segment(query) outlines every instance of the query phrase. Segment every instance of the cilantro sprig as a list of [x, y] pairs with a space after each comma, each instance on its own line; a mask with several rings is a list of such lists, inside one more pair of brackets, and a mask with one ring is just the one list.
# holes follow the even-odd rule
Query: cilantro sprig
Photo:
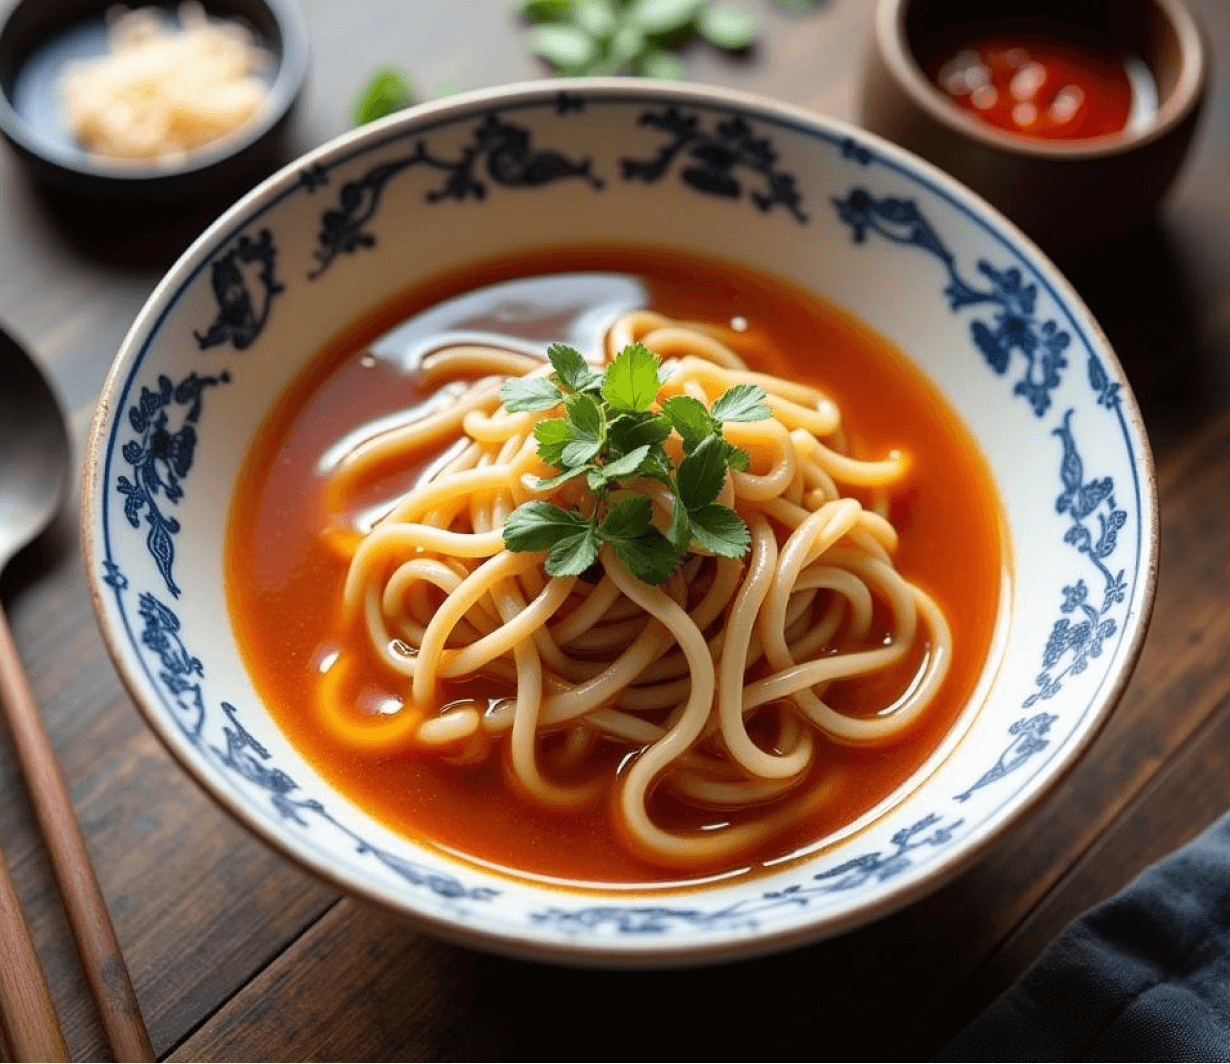
[[[563, 416], [544, 419], [533, 428], [540, 458], [559, 473], [536, 484], [539, 490], [547, 491], [581, 476], [593, 496], [574, 512], [540, 500], [524, 504], [508, 516], [502, 535], [509, 551], [548, 551], [544, 568], [553, 576], [579, 575], [593, 565], [603, 544], [608, 544], [632, 573], [646, 583], [658, 585], [668, 580], [695, 543], [702, 549], [724, 557], [741, 558], [751, 544], [748, 529], [736, 512], [716, 502], [729, 468], [747, 469], [748, 455], [723, 437], [722, 423], [763, 420], [772, 416], [759, 385], [737, 384], [718, 397], [710, 408], [689, 395], [657, 400], [666, 373], [658, 357], [638, 342], [625, 347], [603, 373], [593, 369], [576, 349], [556, 343], [547, 350], [554, 372], [551, 376], [507, 380], [500, 392], [508, 412], [543, 412], [562, 407]], [[640, 476], [665, 484], [675, 499], [670, 525], [665, 534], [653, 525], [651, 500], [630, 486]], [[674, 431], [681, 439], [684, 458], [676, 465], [663, 446]]]

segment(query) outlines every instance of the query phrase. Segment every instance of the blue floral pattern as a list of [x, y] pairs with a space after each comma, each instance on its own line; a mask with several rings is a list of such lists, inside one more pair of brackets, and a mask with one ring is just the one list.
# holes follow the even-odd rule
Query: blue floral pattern
[[877, 200], [864, 190], [856, 187], [846, 197], [833, 200], [840, 218], [852, 227], [854, 242], [863, 243], [869, 231], [895, 243], [918, 247], [942, 261], [950, 280], [944, 291], [952, 310], [988, 303], [998, 308], [991, 323], [976, 319], [971, 325], [971, 338], [989, 366], [1001, 376], [1006, 374], [1018, 353], [1024, 369], [1014, 385], [1014, 393], [1025, 398], [1040, 418], [1051, 406], [1051, 394], [1061, 383], [1062, 370], [1068, 365], [1065, 353], [1072, 339], [1054, 320], [1040, 321], [1035, 314], [1038, 290], [1036, 283], [1026, 282], [1019, 266], [998, 269], [984, 259], [976, 265], [990, 287], [976, 288], [961, 277], [954, 258], [913, 200], [887, 197]]
[[[255, 240], [245, 235], [240, 236], [234, 247], [214, 260], [211, 265], [211, 286], [218, 305], [218, 312], [213, 322], [204, 333], [195, 331], [194, 335], [201, 350], [229, 342], [237, 350], [245, 350], [258, 338], [268, 319], [274, 297], [282, 293], [285, 287], [275, 278], [276, 250], [269, 229], [263, 229]], [[254, 288], [260, 291], [258, 296], [253, 294]]]
[[1017, 719], [1007, 730], [1013, 738], [993, 766], [965, 791], [955, 796], [957, 801], [965, 802], [978, 790], [1001, 779], [1024, 765], [1031, 757], [1045, 749], [1049, 744], [1049, 740], [1045, 738], [1051, 726], [1058, 720], [1057, 716], [1043, 712], [1028, 718]]
[[[1085, 555], [1102, 580], [1101, 602], [1091, 603], [1089, 588], [1083, 578], [1063, 588], [1062, 616], [1053, 627], [1043, 655], [1044, 670], [1036, 679], [1038, 689], [1023, 702], [1025, 709], [1058, 693], [1063, 677], [1084, 672], [1090, 660], [1100, 657], [1105, 642], [1118, 631], [1117, 620], [1109, 615], [1115, 607], [1125, 602], [1128, 590], [1124, 569], [1113, 570], [1105, 563], [1115, 552], [1120, 534], [1127, 522], [1127, 512], [1116, 505], [1112, 477], [1085, 480], [1084, 467], [1071, 430], [1072, 410], [1067, 411], [1061, 424], [1052, 433], [1062, 441], [1061, 479], [1065, 488], [1055, 502], [1056, 512], [1067, 515], [1071, 522], [1063, 540]], [[1096, 525], [1086, 524], [1096, 518]], [[1055, 671], [1066, 660], [1066, 666]]]
[[690, 162], [679, 171], [681, 180], [696, 191], [709, 195], [733, 199], [741, 198], [743, 187], [735, 173], [744, 169], [762, 178], [762, 188], [751, 190], [750, 199], [760, 211], [765, 212], [780, 204], [801, 224], [809, 220], [803, 210], [795, 176], [775, 168], [779, 156], [768, 138], [756, 135], [747, 119], [736, 115], [716, 122], [712, 132], [705, 130], [698, 115], [686, 113], [671, 105], [661, 111], [649, 111], [641, 115], [638, 124], [668, 133], [670, 139], [660, 148], [656, 157], [648, 160], [624, 158], [621, 163], [623, 179], [652, 183], [660, 180], [682, 153]]
[[[138, 597], [138, 612], [144, 625], [140, 638], [142, 643], [159, 661], [158, 677], [180, 710], [174, 721], [193, 746], [223, 768], [266, 794], [280, 817], [307, 829], [313, 821], [323, 822], [349, 839], [358, 854], [371, 856], [413, 886], [426, 888], [449, 901], [489, 901], [500, 893], [488, 887], [467, 887], [459, 879], [371, 844], [331, 814], [319, 800], [299, 796], [299, 785], [284, 771], [271, 763], [269, 751], [242, 726], [236, 706], [224, 701], [220, 705], [227, 722], [223, 727], [225, 748], [209, 744], [204, 737], [207, 713], [203, 690], [204, 664], [186, 648], [177, 614], [148, 591]], [[119, 572], [108, 569], [108, 578]]]
[[[376, 238], [369, 226], [379, 208], [386, 184], [399, 173], [418, 166], [444, 173], [443, 183], [424, 194], [428, 204], [447, 200], [485, 199], [488, 188], [478, 169], [485, 160], [486, 179], [506, 188], [535, 188], [567, 178], [580, 178], [597, 190], [603, 188], [603, 181], [592, 173], [592, 159], [572, 160], [557, 151], [535, 149], [529, 131], [489, 113], [474, 131], [471, 141], [456, 159], [444, 159], [431, 154], [424, 139], [419, 139], [411, 155], [378, 165], [358, 179], [343, 183], [336, 207], [323, 212], [315, 257], [317, 265], [308, 275], [311, 280], [320, 277], [340, 254], [350, 254], [375, 246]], [[328, 183], [327, 173], [319, 166], [301, 172], [300, 181], [310, 191]], [[578, 108], [562, 93], [558, 105], [561, 114]]]
[[682, 925], [695, 930], [756, 930], [762, 916], [786, 908], [807, 908], [815, 899], [861, 887], [869, 881], [885, 882], [905, 872], [913, 863], [912, 852], [923, 847], [943, 847], [963, 822], [959, 819], [941, 825], [939, 815], [931, 814], [891, 836], [891, 852], [871, 851], [811, 876], [810, 881], [767, 892], [713, 910], [689, 907], [600, 905], [576, 909], [548, 908], [532, 915], [532, 921], [566, 934], [606, 930], [625, 935], [660, 935]]
[[[183, 497], [183, 482], [192, 467], [197, 443], [196, 425], [202, 412], [202, 399], [205, 389], [230, 381], [229, 373], [224, 372], [216, 377], [203, 377], [193, 372], [176, 385], [164, 375], [159, 377], [157, 391], [143, 387], [137, 402], [128, 412], [129, 423], [138, 436], [124, 445], [121, 455], [132, 468], [132, 479], [122, 474], [118, 477], [117, 489], [124, 498], [124, 515], [132, 528], [140, 528], [142, 511], [149, 526], [146, 544], [171, 594], [178, 598], [180, 591], [172, 572], [175, 554], [173, 537], [180, 531], [179, 520], [164, 513], [157, 500], [161, 498], [169, 505], [176, 505]], [[188, 407], [177, 430], [171, 431], [168, 412], [173, 406]]]

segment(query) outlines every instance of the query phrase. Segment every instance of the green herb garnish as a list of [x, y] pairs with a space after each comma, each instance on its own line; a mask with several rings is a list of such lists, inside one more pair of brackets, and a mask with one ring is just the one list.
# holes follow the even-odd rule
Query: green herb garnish
[[685, 70], [675, 51], [697, 35], [721, 50], [739, 52], [753, 45], [757, 30], [755, 18], [739, 0], [537, 0], [517, 0], [519, 12], [535, 24], [530, 35], [531, 49], [560, 74], [576, 76], [610, 75], [629, 72], [653, 78], [680, 79]]
[[[662, 584], [671, 577], [694, 542], [702, 549], [724, 557], [741, 558], [751, 544], [748, 529], [736, 512], [716, 502], [729, 468], [746, 469], [748, 456], [722, 437], [722, 424], [727, 421], [753, 421], [771, 418], [764, 391], [758, 385], [738, 384], [724, 392], [709, 409], [691, 396], [675, 396], [662, 401], [659, 414], [652, 410], [665, 377], [660, 359], [640, 343], [627, 346], [602, 374], [593, 370], [575, 348], [556, 343], [547, 350], [554, 372], [550, 377], [511, 379], [500, 389], [505, 408], [511, 412], [543, 412], [561, 406], [564, 416], [540, 421], [534, 429], [540, 459], [560, 472], [536, 485], [544, 492], [581, 475], [594, 495], [589, 514], [569, 511], [543, 501], [527, 502], [509, 515], [502, 532], [506, 548], [515, 552], [548, 550], [545, 567], [552, 576], [579, 575], [595, 563], [602, 543], [609, 544], [632, 573], [647, 584]], [[675, 497], [672, 518], [666, 535], [653, 526], [650, 498], [627, 490], [636, 477], [649, 477], [665, 485]], [[677, 468], [662, 446], [673, 431], [680, 436], [685, 454]]]

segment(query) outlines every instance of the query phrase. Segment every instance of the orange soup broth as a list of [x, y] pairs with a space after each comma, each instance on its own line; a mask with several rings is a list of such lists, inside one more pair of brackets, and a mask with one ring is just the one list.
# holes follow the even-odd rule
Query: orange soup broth
[[[400, 321], [449, 297], [515, 277], [597, 270], [634, 274], [648, 287], [650, 307], [672, 317], [724, 326], [741, 316], [747, 330], [726, 329], [724, 337], [757, 370], [818, 386], [839, 403], [854, 455], [871, 458], [900, 448], [909, 458], [905, 485], [893, 495], [889, 517], [901, 535], [894, 561], [899, 571], [933, 596], [951, 623], [954, 649], [951, 669], [926, 717], [901, 740], [875, 749], [848, 749], [820, 739], [816, 771], [837, 782], [830, 797], [800, 825], [778, 836], [738, 868], [749, 870], [813, 845], [881, 802], [913, 774], [949, 732], [974, 690], [992, 641], [1005, 556], [1000, 508], [986, 463], [966, 430], [931, 384], [883, 337], [814, 295], [738, 267], [663, 252], [589, 249], [545, 252], [485, 263], [416, 287], [331, 340], [281, 399], [248, 452], [228, 523], [226, 578], [231, 619], [250, 677], [278, 724], [317, 769], [364, 809], [399, 832], [471, 858], [524, 874], [602, 883], [675, 881], [732, 870], [716, 867], [685, 874], [658, 868], [633, 854], [614, 828], [608, 802], [570, 814], [546, 811], [509, 791], [496, 753], [478, 766], [446, 765], [432, 755], [355, 753], [322, 727], [318, 706], [321, 661], [342, 643], [363, 662], [364, 681], [346, 695], [370, 703], [400, 687], [378, 662], [357, 627], [345, 632], [339, 602], [348, 562], [323, 533], [338, 522], [326, 512], [325, 485], [316, 464], [328, 447], [359, 426], [427, 399], [411, 373], [362, 356], [366, 345]], [[826, 696], [840, 711], [858, 714], [889, 703], [909, 683], [922, 652], [892, 675], [834, 685]], [[406, 488], [417, 470], [380, 470], [342, 503], [351, 513]], [[740, 819], [737, 814], [699, 813], [657, 793], [650, 812], [667, 826], [692, 828]], [[627, 751], [611, 744], [599, 750], [604, 772], [614, 774]], [[446, 698], [484, 693], [479, 680], [447, 690]]]

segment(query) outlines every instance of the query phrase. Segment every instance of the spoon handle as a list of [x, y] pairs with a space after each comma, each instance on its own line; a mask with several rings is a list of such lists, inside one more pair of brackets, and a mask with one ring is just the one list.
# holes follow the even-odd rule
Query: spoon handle
[[121, 951], [76, 818], [65, 782], [15, 646], [4, 612], [0, 607], [0, 704], [5, 711], [17, 755], [57, 880], [82, 963], [116, 1060], [129, 1061], [153, 1061], [153, 1052]]
[[2, 852], [0, 852], [0, 946], [3, 950], [3, 962], [0, 966], [0, 1014], [15, 1059], [23, 1061], [67, 1061], [69, 1057], [52, 1005], [48, 988]]

